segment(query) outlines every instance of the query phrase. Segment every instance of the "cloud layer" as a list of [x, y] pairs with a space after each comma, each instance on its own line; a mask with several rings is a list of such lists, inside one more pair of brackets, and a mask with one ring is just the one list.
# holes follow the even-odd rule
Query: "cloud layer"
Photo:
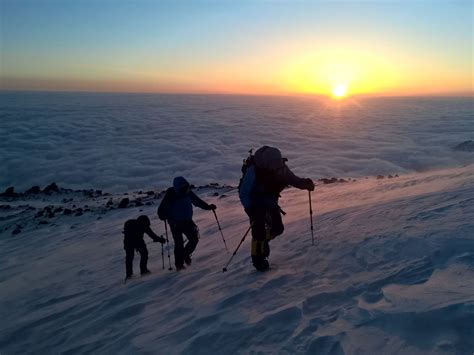
[[90, 187], [114, 190], [122, 189], [163, 188], [169, 185], [175, 175], [184, 175], [196, 185], [209, 182], [236, 183], [239, 178], [242, 159], [250, 148], [257, 148], [265, 144], [279, 147], [289, 160], [288, 164], [296, 174], [316, 178], [334, 176], [362, 176], [426, 170], [474, 162], [474, 156], [468, 152], [457, 152], [452, 149], [455, 145], [474, 137], [473, 102], [468, 98], [389, 98], [367, 99], [336, 104], [309, 97], [275, 97], [127, 94], [47, 93], [4, 93], [0, 93], [1, 107], [0, 136], [1, 190], [11, 185], [21, 190], [37, 184], [44, 185], [54, 181], [63, 186], [83, 188]]

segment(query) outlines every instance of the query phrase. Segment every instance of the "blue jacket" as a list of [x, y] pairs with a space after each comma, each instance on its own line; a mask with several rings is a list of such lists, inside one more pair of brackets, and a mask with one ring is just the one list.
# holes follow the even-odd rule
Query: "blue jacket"
[[187, 221], [192, 220], [193, 212], [193, 205], [209, 211], [211, 209], [209, 205], [198, 197], [195, 193], [190, 190], [189, 184], [184, 177], [176, 177], [173, 182], [173, 187], [168, 188], [162, 201], [158, 209], [158, 215], [161, 220], [182, 221]]
[[[247, 209], [254, 207], [260, 207], [269, 208], [278, 206], [279, 192], [269, 191], [264, 181], [258, 181], [256, 169], [257, 169], [255, 165], [250, 165], [247, 169], [240, 187], [239, 198], [244, 208]], [[285, 165], [274, 172], [275, 176], [274, 180], [278, 180], [281, 181], [283, 186], [289, 185], [301, 189], [307, 189], [309, 184], [308, 179], [298, 177]]]

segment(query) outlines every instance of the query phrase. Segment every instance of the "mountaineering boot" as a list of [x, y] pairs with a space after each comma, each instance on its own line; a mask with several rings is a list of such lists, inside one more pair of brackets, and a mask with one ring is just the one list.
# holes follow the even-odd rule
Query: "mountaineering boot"
[[263, 244], [262, 253], [263, 251], [263, 256], [266, 258], [268, 258], [270, 254], [270, 249], [268, 241], [266, 240]]
[[179, 265], [181, 266], [176, 266], [176, 271], [181, 271], [186, 269], [187, 268], [183, 265]]
[[192, 262], [191, 256], [190, 255], [186, 255], [188, 256], [185, 256], [184, 261], [186, 265], [190, 266]]
[[269, 264], [265, 257], [252, 256], [252, 261], [255, 268], [259, 271], [265, 271], [269, 269]]

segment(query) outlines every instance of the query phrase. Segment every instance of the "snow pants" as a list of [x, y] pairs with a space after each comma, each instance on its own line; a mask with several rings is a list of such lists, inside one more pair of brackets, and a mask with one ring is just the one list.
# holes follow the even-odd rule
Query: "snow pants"
[[258, 269], [262, 266], [262, 262], [265, 260], [268, 268], [268, 263], [265, 259], [269, 257], [270, 253], [269, 241], [282, 234], [284, 230], [284, 227], [281, 216], [280, 208], [277, 204], [277, 206], [267, 208], [263, 207], [256, 207], [246, 210], [252, 225], [252, 238], [251, 255], [254, 266]]
[[[196, 225], [191, 219], [187, 221], [177, 221], [169, 222], [175, 246], [174, 248], [175, 266], [178, 268], [183, 266], [185, 258], [191, 255], [195, 249], [198, 243], [199, 237], [198, 227]], [[187, 244], [184, 243], [183, 234], [187, 237]]]
[[140, 268], [141, 274], [147, 270], [148, 252], [146, 245], [144, 241], [143, 241], [137, 245], [125, 246], [124, 248], [126, 252], [126, 275], [130, 277], [133, 273], [133, 263], [135, 251], [136, 249], [139, 253], [141, 258], [140, 261]]

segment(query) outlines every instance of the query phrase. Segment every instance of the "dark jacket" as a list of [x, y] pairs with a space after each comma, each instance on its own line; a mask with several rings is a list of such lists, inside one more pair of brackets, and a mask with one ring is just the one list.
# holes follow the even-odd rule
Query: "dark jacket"
[[307, 179], [298, 177], [286, 166], [279, 171], [275, 172], [272, 179], [267, 172], [262, 172], [255, 166], [250, 166], [246, 172], [241, 185], [239, 196], [243, 207], [247, 209], [255, 206], [262, 207], [273, 207], [277, 206], [280, 192], [288, 185], [301, 189], [308, 189], [308, 183]]
[[195, 193], [190, 190], [188, 181], [182, 177], [176, 177], [173, 182], [173, 187], [168, 188], [162, 201], [158, 209], [158, 215], [161, 220], [180, 221], [187, 221], [192, 220], [193, 214], [193, 205], [209, 211], [211, 206], [199, 198]]
[[131, 219], [126, 222], [124, 228], [124, 249], [130, 248], [134, 248], [139, 246], [143, 244], [144, 242], [143, 238], [145, 233], [151, 238], [155, 241], [155, 239], [161, 238], [151, 230], [150, 226], [146, 226], [140, 223], [135, 219]]
[[301, 189], [307, 189], [314, 186], [310, 179], [297, 177], [285, 164], [286, 159], [282, 157], [281, 152], [276, 148], [265, 146], [257, 150], [253, 159], [254, 163], [247, 168], [240, 187], [239, 196], [241, 202], [245, 209], [256, 207], [272, 208], [278, 206], [278, 199], [282, 190], [289, 185]]

